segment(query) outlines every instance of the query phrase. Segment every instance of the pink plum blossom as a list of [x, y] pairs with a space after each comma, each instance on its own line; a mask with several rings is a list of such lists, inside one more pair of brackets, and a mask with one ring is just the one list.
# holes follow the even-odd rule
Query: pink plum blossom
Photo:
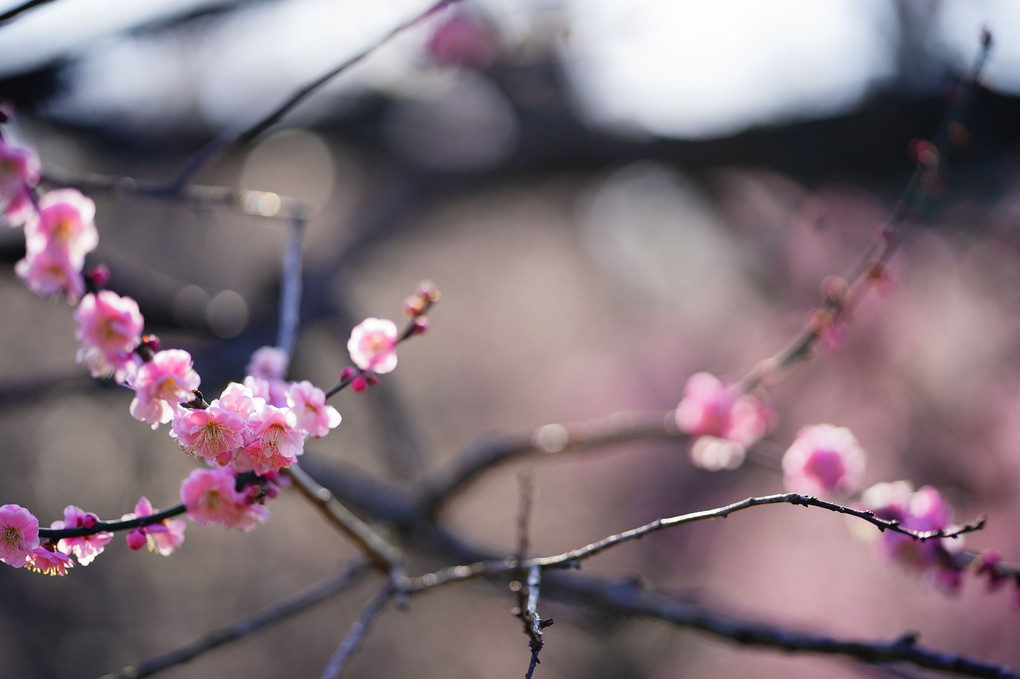
[[236, 491], [236, 478], [233, 472], [227, 468], [194, 469], [181, 485], [180, 496], [187, 509], [187, 516], [200, 525], [220, 524], [248, 532], [265, 519], [269, 513], [264, 506], [251, 503], [245, 493]]
[[264, 399], [256, 396], [251, 387], [234, 382], [230, 382], [218, 399], [214, 400], [210, 407], [214, 405], [228, 411], [236, 413], [246, 420], [265, 403]]
[[13, 147], [4, 139], [0, 137], [0, 210], [4, 213], [9, 224], [14, 227], [23, 225], [30, 217], [34, 209], [31, 200], [30, 191], [40, 180], [39, 162], [35, 155], [28, 150]]
[[27, 510], [17, 504], [7, 504], [0, 507], [0, 561], [16, 568], [21, 568], [30, 560], [33, 551], [39, 544], [39, 524], [37, 519]]
[[295, 413], [297, 422], [297, 429], [317, 438], [324, 436], [339, 425], [342, 419], [340, 414], [333, 406], [326, 404], [326, 398], [324, 392], [307, 381], [302, 381], [291, 385], [288, 395], [288, 403], [291, 409]]
[[243, 446], [248, 428], [247, 419], [239, 414], [223, 407], [217, 399], [206, 409], [192, 409], [178, 408], [172, 420], [172, 436], [178, 439], [180, 446], [188, 452], [222, 466], [230, 463], [235, 450]]
[[85, 285], [80, 266], [76, 266], [64, 252], [47, 250], [37, 252], [27, 252], [26, 257], [15, 264], [15, 274], [23, 280], [32, 292], [47, 297], [63, 293], [70, 304], [77, 302], [85, 292]]
[[[103, 531], [84, 536], [61, 538], [58, 543], [58, 549], [65, 554], [73, 554], [77, 559], [80, 565], [87, 566], [100, 554], [104, 551], [105, 547], [113, 538], [113, 533]], [[58, 529], [65, 529], [86, 528], [94, 526], [98, 519], [94, 514], [88, 513], [73, 505], [69, 505], [64, 510], [64, 520], [52, 521], [51, 528]]]
[[[921, 532], [949, 530], [952, 523], [952, 510], [945, 498], [935, 489], [929, 486], [914, 491], [909, 482], [900, 481], [893, 483], [879, 483], [864, 491], [861, 497], [861, 505], [880, 518], [899, 522], [904, 528]], [[908, 535], [887, 531], [877, 537], [876, 547], [880, 556], [923, 574], [936, 584], [949, 585], [951, 579], [938, 570], [948, 566], [949, 556], [963, 548], [962, 538], [918, 540]]]
[[53, 576], [62, 576], [66, 575], [67, 569], [73, 568], [74, 564], [69, 556], [59, 551], [52, 551], [44, 547], [36, 547], [33, 552], [28, 562], [28, 566], [32, 571]]
[[200, 384], [200, 377], [193, 369], [191, 355], [183, 350], [172, 349], [157, 352], [152, 360], [141, 365], [137, 370], [131, 384], [137, 394], [130, 405], [130, 413], [135, 419], [149, 423], [154, 430], [162, 423], [170, 422], [174, 413], [174, 406], [180, 403], [189, 401]]
[[742, 463], [746, 449], [771, 430], [774, 424], [775, 415], [772, 409], [753, 395], [740, 393], [709, 373], [697, 373], [689, 378], [684, 389], [684, 395], [675, 412], [676, 425], [680, 430], [698, 439], [692, 447], [692, 458], [697, 465], [710, 469], [735, 468]]
[[246, 374], [265, 379], [285, 379], [289, 361], [287, 353], [281, 348], [269, 346], [264, 346], [254, 351], [246, 368]]
[[99, 237], [94, 223], [95, 203], [75, 189], [56, 189], [42, 196], [38, 204], [39, 212], [25, 223], [26, 251], [30, 254], [48, 252], [64, 256], [80, 272], [84, 265], [85, 256], [98, 245]]
[[784, 455], [782, 462], [785, 486], [793, 492], [824, 496], [832, 494], [849, 495], [857, 492], [865, 464], [865, 454], [849, 429], [823, 424], [801, 428], [793, 443]]
[[234, 455], [233, 468], [238, 471], [253, 471], [260, 475], [285, 469], [295, 462], [297, 457], [303, 453], [305, 433], [297, 430], [297, 421], [294, 412], [266, 404], [249, 419], [252, 441]]
[[121, 297], [110, 290], [102, 290], [95, 294], [91, 293], [85, 295], [74, 314], [78, 326], [76, 337], [81, 344], [76, 359], [79, 363], [87, 363], [93, 377], [106, 377], [113, 375], [117, 382], [122, 383], [137, 368], [132, 351], [140, 344], [144, 322], [136, 301], [128, 297]]
[[397, 327], [391, 320], [372, 318], [367, 318], [353, 329], [347, 345], [352, 360], [360, 369], [381, 374], [388, 373], [395, 369], [397, 362], [396, 346], [397, 336]]
[[289, 389], [289, 385], [286, 381], [273, 378], [269, 379], [248, 375], [244, 380], [244, 385], [250, 389], [256, 398], [260, 398], [270, 405], [278, 407], [287, 407], [287, 393]]
[[[170, 556], [183, 542], [186, 525], [184, 521], [173, 519], [164, 519], [163, 521], [142, 526], [130, 531], [126, 538], [129, 548], [136, 550], [146, 545], [150, 551], [158, 553], [164, 556]], [[156, 511], [146, 497], [142, 496], [136, 504], [134, 513], [123, 516], [124, 520], [153, 515]]]

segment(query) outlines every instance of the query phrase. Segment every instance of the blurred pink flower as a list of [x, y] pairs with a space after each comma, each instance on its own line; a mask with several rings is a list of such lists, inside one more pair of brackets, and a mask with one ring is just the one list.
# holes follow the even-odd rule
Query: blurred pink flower
[[85, 285], [80, 266], [76, 266], [64, 252], [45, 250], [40, 252], [27, 252], [26, 257], [15, 264], [15, 274], [23, 280], [32, 292], [47, 297], [59, 294], [64, 294], [69, 303], [75, 304], [85, 292]]
[[31, 202], [30, 191], [32, 187], [38, 184], [40, 178], [39, 163], [35, 155], [28, 150], [13, 147], [4, 139], [0, 137], [0, 208], [11, 227], [22, 226], [30, 217], [34, 209]]
[[287, 371], [289, 360], [286, 352], [281, 348], [269, 346], [264, 346], [254, 351], [246, 368], [246, 374], [265, 379], [284, 379]]
[[704, 372], [692, 375], [685, 385], [683, 397], [675, 412], [676, 424], [680, 430], [698, 439], [692, 446], [692, 459], [696, 465], [709, 469], [734, 469], [743, 462], [745, 450], [773, 428], [775, 416], [771, 407], [751, 394], [741, 394], [712, 375]]
[[189, 401], [200, 384], [200, 377], [193, 369], [191, 355], [186, 351], [174, 349], [157, 352], [152, 360], [141, 365], [137, 370], [131, 384], [136, 393], [130, 407], [131, 414], [135, 419], [149, 423], [154, 430], [162, 423], [170, 422], [174, 413], [174, 406], [180, 403]]
[[28, 566], [32, 571], [54, 576], [62, 576], [66, 575], [67, 570], [73, 567], [74, 563], [68, 555], [58, 551], [52, 551], [44, 547], [36, 547], [33, 552], [28, 562]]
[[353, 329], [347, 345], [352, 360], [360, 369], [381, 374], [391, 372], [397, 365], [396, 343], [397, 337], [397, 327], [392, 321], [385, 319], [367, 318]]
[[199, 525], [218, 524], [248, 532], [265, 519], [269, 513], [264, 506], [250, 503], [246, 495], [236, 490], [236, 476], [229, 468], [194, 469], [183, 482], [180, 489], [180, 496], [187, 509], [187, 516]]
[[[104, 551], [105, 547], [113, 538], [113, 533], [103, 531], [89, 535], [76, 537], [61, 538], [58, 543], [58, 549], [65, 554], [73, 554], [77, 559], [80, 565], [87, 566], [100, 554]], [[97, 518], [94, 514], [88, 513], [73, 505], [64, 508], [64, 520], [53, 521], [50, 528], [61, 529], [87, 528], [95, 525]]]
[[87, 363], [93, 377], [106, 377], [113, 375], [117, 382], [123, 383], [129, 374], [133, 373], [136, 367], [132, 352], [140, 343], [144, 322], [136, 301], [129, 297], [121, 297], [110, 290], [102, 290], [95, 294], [89, 293], [82, 300], [74, 314], [78, 326], [76, 337], [81, 343], [76, 359], [80, 363]]
[[85, 256], [98, 245], [99, 237], [94, 223], [95, 203], [75, 189], [56, 189], [42, 196], [38, 201], [39, 212], [25, 223], [26, 250], [29, 255], [45, 252], [64, 257], [80, 272], [84, 265]]
[[782, 464], [786, 488], [791, 491], [805, 494], [826, 496], [831, 494], [850, 495], [857, 491], [865, 466], [865, 454], [849, 429], [823, 424], [801, 428], [793, 443], [783, 456]]
[[17, 504], [7, 504], [0, 507], [0, 561], [16, 568], [22, 568], [30, 558], [33, 551], [39, 544], [39, 524], [37, 519], [27, 510]]
[[326, 398], [324, 392], [307, 381], [302, 381], [291, 385], [288, 395], [288, 403], [296, 417], [298, 431], [303, 431], [316, 438], [324, 436], [339, 425], [342, 419], [340, 414], [333, 406], [326, 404]]

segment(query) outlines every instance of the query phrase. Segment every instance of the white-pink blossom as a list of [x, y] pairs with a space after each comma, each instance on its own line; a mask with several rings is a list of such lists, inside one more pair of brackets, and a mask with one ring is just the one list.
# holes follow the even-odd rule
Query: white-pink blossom
[[782, 464], [786, 488], [790, 491], [812, 495], [826, 496], [831, 494], [850, 495], [858, 491], [865, 465], [865, 454], [849, 429], [826, 424], [803, 427], [798, 433], [793, 443], [783, 456]]
[[213, 404], [221, 408], [238, 414], [247, 420], [255, 411], [263, 406], [265, 401], [254, 393], [250, 386], [243, 385], [232, 381], [224, 390], [218, 399], [214, 400]]
[[62, 576], [66, 575], [67, 570], [73, 567], [74, 563], [68, 555], [58, 551], [52, 551], [44, 547], [36, 547], [33, 552], [27, 563], [28, 566], [32, 571], [53, 576]]
[[85, 292], [85, 284], [80, 265], [76, 266], [65, 252], [45, 250], [38, 252], [27, 252], [26, 257], [15, 264], [15, 274], [23, 280], [32, 292], [47, 297], [63, 294], [71, 304], [76, 303]]
[[232, 466], [236, 471], [253, 471], [260, 475], [279, 471], [290, 466], [303, 451], [305, 433], [297, 429], [296, 415], [288, 409], [283, 409], [267, 404], [249, 418], [251, 442], [235, 454]]
[[297, 429], [317, 438], [324, 436], [339, 425], [342, 419], [340, 414], [333, 406], [326, 404], [326, 397], [323, 391], [307, 381], [301, 381], [291, 385], [288, 394], [288, 405], [295, 414], [297, 423]]
[[180, 496], [187, 510], [187, 516], [200, 525], [211, 524], [221, 524], [228, 527], [248, 531], [255, 527], [256, 523], [264, 521], [268, 515], [268, 510], [262, 505], [251, 503], [245, 494], [236, 490], [236, 477], [229, 468], [194, 469], [181, 485]]
[[188, 452], [222, 466], [230, 463], [235, 450], [243, 446], [248, 428], [247, 419], [236, 412], [224, 408], [217, 399], [206, 409], [191, 409], [179, 408], [172, 419], [172, 435], [177, 439], [182, 448]]
[[[939, 491], [927, 485], [915, 491], [907, 480], [893, 483], [882, 483], [876, 484], [863, 492], [861, 498], [862, 507], [872, 512], [879, 518], [897, 522], [906, 529], [922, 532], [947, 530], [952, 527], [953, 513], [949, 504]], [[886, 531], [876, 538], [876, 548], [880, 556], [920, 573], [934, 583], [945, 579], [945, 574], [940, 572], [947, 564], [946, 555], [954, 553], [964, 548], [962, 538], [950, 538], [919, 540], [911, 536], [890, 531]]]
[[16, 568], [22, 568], [30, 558], [34, 549], [39, 545], [39, 522], [27, 509], [15, 504], [6, 504], [0, 507], [0, 561]]
[[109, 290], [86, 294], [73, 314], [78, 324], [75, 336], [81, 344], [77, 354], [77, 362], [88, 364], [92, 377], [113, 377], [121, 384], [137, 367], [132, 351], [140, 344], [144, 321], [136, 301], [129, 297], [122, 297]]
[[38, 184], [40, 177], [39, 163], [37, 157], [26, 149], [13, 147], [0, 136], [0, 212], [4, 213], [7, 220], [11, 227], [22, 226], [29, 218], [34, 210], [30, 195], [30, 188]]
[[190, 354], [184, 350], [173, 349], [157, 352], [152, 360], [142, 364], [137, 370], [130, 384], [137, 394], [130, 405], [130, 413], [135, 419], [149, 423], [154, 430], [162, 423], [168, 422], [173, 418], [175, 405], [192, 400], [194, 390], [199, 387], [200, 377], [194, 370]]
[[99, 237], [94, 223], [95, 203], [75, 189], [56, 189], [45, 194], [38, 201], [38, 212], [25, 223], [26, 250], [30, 255], [45, 252], [63, 255], [79, 271], [83, 268], [85, 256], [98, 245]]
[[[102, 531], [88, 535], [62, 538], [58, 541], [57, 548], [65, 554], [74, 554], [81, 566], [88, 566], [97, 556], [103, 552], [105, 547], [113, 539], [113, 533]], [[97, 520], [96, 516], [83, 510], [76, 506], [70, 505], [64, 509], [64, 520], [51, 522], [51, 528], [58, 529], [66, 529], [85, 528], [94, 526]]]
[[390, 372], [395, 369], [397, 362], [396, 346], [397, 338], [397, 327], [392, 321], [385, 319], [367, 318], [353, 329], [347, 345], [352, 360], [360, 369], [381, 374]]

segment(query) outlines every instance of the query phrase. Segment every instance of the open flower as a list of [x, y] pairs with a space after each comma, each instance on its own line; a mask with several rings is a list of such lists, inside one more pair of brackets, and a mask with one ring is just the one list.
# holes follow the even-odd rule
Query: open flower
[[397, 339], [397, 327], [391, 320], [372, 318], [367, 318], [354, 328], [347, 345], [352, 360], [360, 369], [381, 374], [391, 372], [397, 365], [396, 343]]
[[29, 192], [40, 180], [39, 162], [35, 155], [29, 151], [11, 146], [6, 140], [0, 137], [0, 208], [9, 224], [14, 227], [23, 225], [30, 217], [34, 210]]
[[129, 297], [122, 297], [109, 290], [102, 290], [95, 294], [89, 292], [81, 301], [73, 316], [78, 324], [75, 337], [82, 343], [76, 357], [78, 362], [88, 364], [92, 377], [106, 377], [113, 375], [117, 382], [123, 383], [128, 375], [134, 372], [136, 366], [132, 352], [140, 343], [144, 322], [137, 303]]
[[0, 561], [16, 568], [22, 568], [30, 558], [33, 551], [39, 544], [39, 524], [37, 519], [27, 510], [17, 504], [7, 504], [0, 507]]
[[190, 400], [200, 383], [200, 377], [193, 369], [191, 355], [183, 350], [172, 349], [157, 352], [152, 360], [139, 367], [131, 383], [136, 393], [130, 407], [131, 414], [135, 419], [149, 423], [154, 430], [162, 423], [171, 422], [176, 405]]
[[850, 495], [858, 490], [865, 463], [865, 454], [849, 429], [823, 424], [801, 428], [793, 443], [784, 455], [782, 462], [785, 486], [793, 492], [824, 496], [832, 494]]
[[333, 406], [326, 404], [326, 398], [324, 392], [307, 381], [302, 381], [291, 385], [288, 395], [288, 403], [296, 418], [297, 429], [317, 438], [324, 436], [339, 425], [342, 419], [340, 414]]
[[751, 394], [742, 394], [710, 373], [698, 373], [691, 376], [685, 385], [683, 397], [675, 412], [676, 425], [680, 430], [696, 438], [691, 448], [692, 460], [699, 466], [712, 470], [737, 468], [743, 461], [746, 449], [771, 430], [774, 424], [775, 415], [771, 407]]
[[[158, 553], [164, 556], [168, 556], [183, 543], [186, 525], [184, 521], [173, 519], [164, 519], [163, 521], [142, 526], [134, 529], [127, 534], [126, 540], [129, 547], [135, 551], [146, 545], [150, 551]], [[156, 512], [146, 497], [142, 496], [136, 504], [134, 513], [125, 515], [124, 520], [152, 515]]]
[[194, 469], [181, 485], [180, 496], [187, 509], [187, 516], [200, 525], [211, 524], [219, 524], [248, 532], [254, 528], [257, 522], [265, 521], [269, 511], [262, 505], [252, 503], [245, 493], [236, 491], [236, 475], [228, 468]]
[[28, 566], [32, 571], [53, 576], [62, 576], [66, 575], [67, 570], [73, 567], [74, 563], [68, 555], [58, 551], [53, 551], [44, 547], [36, 547], [33, 552], [28, 562]]

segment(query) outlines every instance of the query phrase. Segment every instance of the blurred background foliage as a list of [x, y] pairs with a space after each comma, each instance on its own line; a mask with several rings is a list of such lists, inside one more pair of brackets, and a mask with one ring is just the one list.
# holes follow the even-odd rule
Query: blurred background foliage
[[[307, 456], [407, 488], [483, 435], [606, 416], [621, 410], [664, 411], [675, 406], [687, 376], [702, 369], [737, 378], [783, 345], [806, 318], [826, 274], [846, 272], [882, 223], [912, 170], [909, 141], [932, 136], [944, 112], [948, 88], [977, 52], [979, 26], [991, 28], [998, 42], [967, 123], [965, 151], [951, 161], [947, 183], [893, 262], [891, 285], [858, 307], [842, 348], [825, 352], [769, 391], [781, 416], [774, 439], [784, 446], [801, 426], [825, 421], [851, 427], [870, 454], [867, 482], [905, 478], [940, 488], [955, 502], [959, 520], [987, 513], [990, 527], [967, 542], [1020, 560], [1014, 521], [1020, 498], [1020, 320], [1019, 16], [1013, 2], [728, 2], [492, 0], [464, 3], [399, 37], [304, 104], [272, 133], [205, 170], [197, 182], [277, 191], [310, 204], [303, 324], [290, 377], [328, 386], [346, 363], [345, 341], [353, 324], [368, 314], [396, 318], [405, 295], [424, 277], [444, 291], [427, 336], [401, 347], [399, 370], [368, 396], [344, 393], [334, 400], [345, 421], [331, 437], [309, 444]], [[0, 97], [14, 107], [13, 139], [37, 149], [46, 169], [165, 179], [210, 137], [258, 118], [290, 91], [367, 45], [426, 5], [416, 0], [382, 3], [292, 1], [98, 2], [57, 0], [0, 26]], [[55, 580], [7, 569], [0, 573], [0, 645], [7, 677], [89, 677], [158, 654], [326, 576], [355, 553], [301, 499], [287, 493], [271, 506], [271, 521], [248, 535], [191, 526], [183, 549], [171, 558], [131, 553], [118, 540], [92, 565]], [[586, 572], [647, 581], [740, 614], [857, 638], [885, 637], [916, 629], [929, 644], [1020, 667], [1015, 606], [972, 582], [951, 600], [874, 558], [833, 515], [775, 507], [656, 535], [589, 561]], [[166, 507], [192, 465], [165, 435], [130, 419], [128, 392], [92, 382], [76, 363], [73, 321], [65, 304], [33, 298], [12, 273], [24, 250], [15, 231], [1, 232], [0, 439], [4, 441], [0, 499], [29, 507], [47, 525], [70, 503], [113, 519], [130, 510], [140, 493]], [[192, 350], [207, 395], [240, 378], [252, 349], [273, 342], [283, 227], [269, 221], [123, 196], [97, 196], [101, 244], [92, 259], [110, 264], [113, 289], [134, 296], [163, 344]], [[517, 546], [518, 471], [529, 468], [536, 488], [530, 539], [535, 553], [559, 552], [651, 520], [781, 490], [779, 474], [762, 466], [716, 475], [694, 469], [678, 444], [631, 443], [603, 453], [534, 460], [493, 472], [451, 503], [442, 518], [470, 540], [507, 554]], [[882, 670], [830, 660], [750, 651], [650, 622], [622, 622], [549, 601], [541, 613], [562, 623], [549, 630], [538, 677], [870, 676]], [[382, 618], [346, 676], [519, 677], [527, 667], [527, 645], [502, 586], [476, 583], [436, 592]], [[372, 590], [366, 588], [168, 674], [175, 677], [316, 676]], [[448, 565], [434, 555], [411, 553], [411, 573]]]

